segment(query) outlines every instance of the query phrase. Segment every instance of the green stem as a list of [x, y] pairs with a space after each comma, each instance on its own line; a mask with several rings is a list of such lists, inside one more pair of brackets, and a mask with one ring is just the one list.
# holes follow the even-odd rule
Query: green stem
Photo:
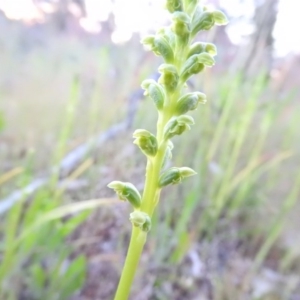
[[137, 227], [133, 227], [132, 232], [131, 238], [126, 259], [118, 287], [115, 297], [115, 300], [124, 300], [128, 299], [130, 291], [134, 277], [140, 258], [146, 239], [147, 233], [142, 231]]
[[[170, 117], [168, 111], [164, 111], [166, 112], [161, 114], [158, 121], [157, 130], [158, 141], [160, 146], [156, 156], [152, 159], [148, 159], [146, 171], [146, 179], [142, 202], [141, 211], [145, 212], [151, 217], [159, 198], [160, 190], [158, 187], [158, 183], [160, 172], [166, 149], [167, 143], [163, 141], [163, 128]], [[129, 296], [130, 290], [142, 251], [146, 240], [147, 234], [138, 228], [133, 226], [131, 238], [125, 262], [118, 287], [115, 297], [115, 300], [126, 300]]]

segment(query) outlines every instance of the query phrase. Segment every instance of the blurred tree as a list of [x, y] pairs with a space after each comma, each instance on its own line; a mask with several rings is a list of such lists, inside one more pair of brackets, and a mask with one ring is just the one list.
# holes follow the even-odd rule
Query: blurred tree
[[254, 32], [250, 37], [250, 39], [246, 49], [242, 52], [244, 53], [241, 68], [246, 71], [246, 75], [253, 75], [262, 70], [263, 69], [269, 72], [272, 67], [273, 57], [274, 43], [273, 32], [275, 25], [277, 17], [277, 9], [279, 0], [267, 0], [263, 1], [259, 0], [254, 0], [256, 7], [254, 16], [253, 21], [255, 28]]
[[86, 13], [85, 0], [72, 0], [78, 7], [80, 9], [81, 13], [82, 16], [86, 16]]
[[[48, 12], [48, 18], [55, 23], [56, 26], [59, 31], [63, 31], [67, 30], [70, 21], [74, 20], [78, 21], [78, 18], [86, 15], [85, 2], [84, 0], [60, 0], [56, 1], [52, 0], [33, 0], [34, 4], [40, 9], [42, 10], [43, 4], [47, 3], [49, 5], [53, 7], [53, 11], [50, 15]], [[43, 11], [44, 14], [47, 14], [47, 12]], [[76, 13], [73, 12], [76, 10]]]

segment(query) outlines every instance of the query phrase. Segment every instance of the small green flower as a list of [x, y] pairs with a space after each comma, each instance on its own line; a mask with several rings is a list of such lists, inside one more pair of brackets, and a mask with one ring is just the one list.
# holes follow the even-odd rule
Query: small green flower
[[160, 110], [163, 108], [164, 102], [166, 97], [165, 92], [161, 85], [156, 82], [156, 81], [152, 79], [147, 79], [149, 80], [144, 80], [141, 85], [142, 89], [146, 90], [145, 91], [144, 95], [149, 96], [154, 102], [158, 110]]
[[188, 93], [180, 98], [177, 102], [176, 109], [176, 113], [177, 115], [181, 115], [187, 113], [188, 111], [195, 110], [198, 106], [199, 103], [204, 104], [206, 103], [206, 95], [200, 92], [194, 92], [192, 93]]
[[145, 44], [145, 48], [148, 50], [151, 50], [152, 51], [156, 54], [158, 53], [155, 53], [155, 35], [150, 35], [145, 37], [141, 40], [141, 42], [144, 46]]
[[167, 9], [170, 13], [172, 13], [176, 11], [181, 11], [182, 9], [182, 5], [181, 0], [167, 0], [165, 5]]
[[204, 70], [206, 65], [207, 66], [209, 67], [213, 66], [215, 61], [211, 55], [205, 52], [202, 53], [193, 55], [187, 59], [182, 68], [182, 70], [180, 76], [181, 81], [185, 82], [189, 79], [188, 78], [195, 74], [197, 74]]
[[145, 232], [149, 232], [151, 228], [151, 219], [148, 214], [138, 210], [135, 211], [131, 213], [130, 214], [130, 218], [129, 218], [133, 225], [134, 226], [139, 228], [143, 231]]
[[186, 13], [182, 12], [174, 12], [172, 16], [173, 23], [172, 25], [172, 29], [176, 35], [177, 35], [182, 38], [186, 39], [189, 37], [190, 31], [190, 18]]
[[137, 129], [133, 134], [133, 136], [135, 139], [133, 143], [137, 145], [142, 151], [145, 155], [151, 156], [155, 156], [157, 152], [158, 145], [157, 144], [157, 140], [155, 136], [148, 131], [143, 129]]
[[217, 10], [212, 13], [215, 21], [215, 24], [221, 26], [228, 24], [229, 21], [228, 20], [226, 16], [223, 12]]
[[214, 65], [215, 63], [214, 59], [209, 53], [203, 52], [205, 53], [201, 53], [197, 55], [198, 62], [204, 64], [206, 66], [210, 67]]
[[158, 81], [160, 83], [165, 86], [166, 91], [167, 91], [170, 93], [174, 92], [177, 87], [179, 80], [179, 76], [176, 69], [174, 65], [168, 64], [162, 64], [158, 69], [159, 73], [161, 73], [161, 75]]
[[173, 167], [164, 172], [160, 177], [159, 182], [159, 186], [162, 187], [172, 184], [177, 184], [181, 182], [184, 178], [192, 176], [197, 174], [195, 171], [187, 167], [177, 168], [178, 167]]
[[182, 116], [174, 117], [166, 124], [164, 131], [164, 137], [166, 140], [171, 138], [176, 135], [180, 135], [184, 132], [190, 130], [191, 127], [190, 126], [194, 124], [194, 120], [191, 116], [185, 115], [180, 115]]
[[119, 198], [121, 200], [130, 202], [133, 207], [138, 209], [141, 205], [141, 196], [137, 189], [136, 189], [134, 185], [128, 182], [114, 181], [110, 182], [107, 186], [115, 191]]
[[205, 48], [205, 52], [206, 52], [212, 56], [216, 56], [217, 54], [217, 49], [215, 45], [211, 43], [206, 43]]
[[174, 55], [173, 50], [168, 40], [165, 36], [161, 34], [157, 34], [156, 36], [152, 35], [149, 36], [142, 39], [141, 43], [145, 45], [145, 46], [149, 48], [149, 50], [153, 51], [155, 55], [160, 56], [162, 56], [167, 63], [172, 63], [174, 60]]
[[157, 34], [163, 36], [164, 38], [168, 43], [172, 49], [175, 49], [176, 41], [176, 37], [174, 33], [171, 29], [170, 27], [163, 27], [158, 30]]
[[195, 54], [199, 54], [205, 52], [211, 55], [212, 56], [216, 56], [217, 54], [217, 49], [215, 45], [211, 43], [196, 42], [190, 46], [189, 51], [187, 56], [188, 58]]
[[215, 24], [215, 20], [214, 16], [212, 12], [204, 11], [204, 12], [198, 15], [197, 17], [193, 18], [192, 25], [192, 35], [196, 35], [199, 31], [204, 30], [210, 30]]
[[180, 78], [182, 82], [186, 82], [192, 75], [197, 74], [201, 72], [205, 69], [205, 65], [204, 64], [199, 62], [198, 59], [197, 54], [193, 55], [187, 59], [182, 68], [181, 75], [180, 73]]

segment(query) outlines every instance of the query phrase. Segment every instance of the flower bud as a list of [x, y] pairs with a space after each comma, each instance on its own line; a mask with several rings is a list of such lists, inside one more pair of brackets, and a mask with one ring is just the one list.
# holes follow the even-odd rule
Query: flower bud
[[155, 45], [157, 50], [167, 63], [172, 63], [174, 60], [174, 55], [173, 50], [171, 46], [165, 38], [161, 35], [157, 35], [157, 36], [155, 40]]
[[205, 52], [211, 55], [212, 56], [216, 56], [217, 54], [217, 49], [215, 45], [211, 43], [195, 42], [197, 43], [192, 44], [190, 48], [187, 56], [188, 58], [195, 54], [199, 54]]
[[229, 21], [228, 20], [226, 16], [223, 12], [219, 11], [215, 11], [213, 12], [212, 12], [215, 23], [215, 24], [220, 26], [228, 24]]
[[115, 191], [118, 196], [120, 200], [125, 200], [129, 201], [134, 208], [139, 208], [141, 204], [141, 196], [137, 189], [136, 189], [134, 185], [128, 182], [114, 181], [110, 182], [107, 186]]
[[198, 59], [198, 55], [193, 55], [187, 59], [182, 68], [180, 79], [184, 82], [186, 82], [189, 78], [191, 76], [194, 74], [197, 74], [204, 70], [205, 66], [204, 64], [199, 62]]
[[213, 66], [215, 61], [211, 55], [205, 52], [202, 53], [193, 55], [187, 59], [182, 68], [182, 71], [180, 77], [182, 81], [187, 81], [189, 77], [202, 71], [206, 65], [207, 66], [209, 67]]
[[206, 66], [210, 67], [214, 65], [215, 63], [214, 58], [209, 54], [205, 52], [203, 53], [199, 53], [201, 54], [197, 55], [198, 62], [204, 64]]
[[143, 129], [138, 129], [134, 131], [133, 136], [135, 139], [133, 143], [137, 145], [145, 155], [154, 156], [156, 155], [158, 146], [156, 137], [148, 131]]
[[161, 110], [163, 107], [165, 99], [165, 94], [164, 90], [161, 85], [159, 85], [156, 81], [152, 79], [147, 79], [149, 80], [144, 80], [141, 85], [142, 89], [146, 90], [145, 91], [144, 95], [148, 96], [149, 95], [150, 97], [154, 102], [158, 110]]
[[164, 38], [168, 43], [172, 49], [175, 49], [176, 41], [176, 37], [173, 31], [168, 27], [161, 27], [157, 32], [157, 34], [163, 36]]
[[176, 135], [180, 135], [184, 132], [188, 130], [190, 130], [190, 125], [192, 125], [194, 124], [194, 120], [191, 116], [185, 115], [180, 115], [182, 116], [174, 117], [165, 125], [164, 132], [164, 137], [165, 139], [169, 139]]
[[182, 9], [182, 5], [181, 0], [167, 0], [165, 5], [167, 9], [170, 13], [172, 13], [176, 11], [181, 11]]
[[199, 103], [204, 104], [206, 103], [206, 96], [204, 93], [198, 92], [194, 92], [192, 93], [188, 93], [180, 98], [177, 102], [176, 109], [176, 114], [179, 115], [185, 114], [187, 112], [191, 110], [195, 110], [197, 107]]
[[150, 50], [154, 52], [154, 54], [158, 56], [162, 56], [165, 60], [166, 62], [171, 63], [174, 61], [174, 55], [173, 50], [167, 39], [163, 36], [163, 35], [159, 34], [155, 36], [151, 35], [146, 37], [140, 42], [143, 44]]
[[214, 44], [210, 43], [206, 43], [205, 50], [205, 52], [211, 55], [212, 56], [216, 56], [217, 54], [217, 48]]
[[155, 35], [150, 35], [145, 37], [141, 40], [141, 43], [146, 46], [147, 49], [156, 52], [152, 49], [155, 48], [154, 42], [155, 40]]
[[162, 174], [159, 179], [159, 186], [162, 187], [166, 186], [170, 184], [176, 184], [181, 182], [184, 178], [198, 174], [195, 171], [187, 167], [177, 168], [178, 167], [174, 167], [169, 169]]
[[215, 23], [215, 19], [212, 12], [206, 11], [203, 12], [203, 13], [196, 15], [198, 16], [193, 17], [192, 26], [192, 34], [193, 36], [197, 34], [199, 31], [204, 30], [209, 30], [213, 27]]
[[177, 35], [182, 38], [185, 38], [189, 36], [190, 30], [190, 19], [188, 15], [186, 13], [182, 12], [174, 12], [172, 16], [173, 23], [172, 25], [172, 29], [176, 35]]
[[173, 65], [169, 64], [162, 64], [158, 69], [159, 73], [161, 73], [161, 75], [158, 82], [164, 85], [167, 91], [169, 92], [173, 92], [176, 88], [178, 84], [179, 78], [176, 68]]
[[134, 226], [139, 228], [143, 231], [145, 232], [149, 232], [151, 228], [151, 219], [148, 214], [145, 213], [137, 210], [131, 213], [130, 214], [130, 218], [129, 218], [133, 225]]
[[205, 52], [205, 47], [206, 43], [201, 42], [198, 42], [194, 43], [190, 46], [189, 51], [187, 56], [188, 58], [192, 56], [192, 55], [199, 54], [203, 52]]

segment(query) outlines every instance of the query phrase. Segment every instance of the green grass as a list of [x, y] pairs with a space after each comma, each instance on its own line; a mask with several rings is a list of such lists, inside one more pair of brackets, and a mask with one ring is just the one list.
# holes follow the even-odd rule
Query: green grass
[[[174, 155], [174, 165], [180, 166], [190, 160], [189, 166], [194, 166], [199, 175], [187, 188], [183, 186], [171, 189], [161, 200], [162, 211], [158, 217], [164, 224], [152, 232], [152, 237], [156, 242], [154, 259], [158, 259], [157, 266], [168, 261], [171, 265], [181, 263], [190, 249], [206, 240], [213, 245], [215, 240], [221, 240], [228, 244], [233, 241], [241, 241], [245, 247], [257, 249], [249, 253], [253, 263], [244, 279], [246, 284], [250, 284], [248, 276], [255, 277], [271, 257], [271, 252], [278, 247], [282, 249], [283, 256], [272, 260], [278, 271], [281, 264], [287, 265], [289, 260], [296, 261], [295, 253], [286, 248], [281, 242], [288, 233], [285, 229], [292, 211], [298, 209], [300, 197], [298, 167], [300, 157], [297, 142], [299, 134], [295, 123], [300, 120], [299, 107], [295, 98], [286, 96], [282, 97], [273, 93], [264, 81], [263, 76], [259, 76], [251, 82], [243, 83], [240, 76], [220, 80], [214, 79], [219, 89], [210, 96], [208, 105], [200, 107], [193, 115], [199, 128], [190, 133], [186, 144], [177, 146]], [[209, 250], [206, 257], [211, 258]], [[294, 112], [287, 115], [287, 111]], [[265, 95], [271, 95], [270, 99]], [[292, 226], [298, 226], [295, 222]]]

